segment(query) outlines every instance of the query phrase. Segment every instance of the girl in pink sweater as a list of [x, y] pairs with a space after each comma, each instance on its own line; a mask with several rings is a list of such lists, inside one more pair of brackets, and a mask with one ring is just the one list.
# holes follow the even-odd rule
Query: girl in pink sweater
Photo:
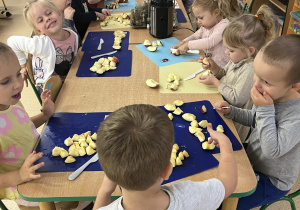
[[222, 34], [224, 30], [229, 23], [228, 17], [230, 16], [230, 0], [195, 0], [192, 6], [192, 11], [198, 22], [201, 26], [194, 34], [188, 37], [178, 44], [172, 47], [178, 49], [181, 54], [187, 53], [187, 50], [204, 50], [207, 57], [212, 57], [216, 63], [220, 66], [224, 67], [228, 63], [229, 59], [225, 54], [225, 48], [223, 44], [222, 38]]

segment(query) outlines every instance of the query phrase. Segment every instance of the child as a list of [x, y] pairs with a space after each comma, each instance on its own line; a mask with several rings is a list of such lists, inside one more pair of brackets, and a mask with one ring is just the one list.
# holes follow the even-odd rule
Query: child
[[43, 166], [43, 162], [36, 165], [33, 165], [35, 161], [41, 158], [43, 154], [41, 153], [32, 152], [34, 146], [39, 136], [36, 128], [40, 126], [48, 120], [54, 114], [54, 104], [51, 100], [51, 94], [49, 90], [46, 90], [40, 95], [43, 102], [42, 113], [30, 118], [24, 109], [18, 103], [20, 99], [24, 83], [21, 74], [20, 66], [17, 58], [13, 51], [8, 46], [1, 42], [0, 43], [0, 61], [1, 65], [0, 70], [0, 120], [1, 124], [0, 135], [0, 198], [15, 200], [19, 204], [24, 204], [25, 201], [20, 198], [16, 188], [17, 185], [31, 180], [40, 178], [42, 176], [34, 172]]
[[31, 0], [26, 6], [24, 10], [24, 15], [26, 20], [33, 28], [36, 34], [41, 34], [31, 38], [20, 36], [12, 36], [7, 40], [8, 44], [16, 54], [19, 60], [19, 62], [22, 68], [26, 68], [26, 57], [25, 52], [29, 53], [33, 55], [32, 63], [33, 69], [33, 73], [37, 89], [40, 94], [43, 90], [45, 82], [53, 75], [58, 74], [64, 82], [64, 80], [71, 66], [73, 59], [77, 53], [78, 45], [78, 37], [76, 33], [71, 30], [62, 28], [62, 13], [57, 9], [53, 3], [47, 0]]
[[225, 54], [225, 48], [223, 44], [222, 37], [222, 33], [225, 28], [229, 23], [228, 17], [229, 17], [231, 12], [230, 8], [230, 4], [229, 0], [195, 0], [192, 6], [192, 10], [198, 22], [201, 26], [199, 30], [192, 35], [188, 37], [178, 44], [172, 47], [178, 49], [181, 54], [187, 53], [187, 50], [204, 50], [207, 57], [211, 56], [215, 61], [218, 65], [224, 67], [228, 63], [229, 59]]
[[[106, 174], [94, 205], [94, 209], [121, 209], [143, 209], [182, 209], [199, 209], [199, 205], [204, 209], [214, 209], [218, 208], [224, 198], [228, 197], [235, 189], [237, 182], [237, 171], [231, 143], [225, 135], [219, 132], [212, 130], [212, 125], [209, 123], [208, 130], [215, 144], [221, 148], [221, 156], [218, 168], [217, 179], [215, 178], [200, 182], [184, 181], [175, 183], [170, 186], [161, 186], [162, 181], [167, 180], [172, 172], [173, 167], [170, 161], [170, 156], [174, 140], [174, 134], [173, 125], [165, 112], [158, 108], [151, 105], [138, 104], [124, 107], [112, 113], [102, 122], [98, 131], [97, 150], [102, 168]], [[117, 184], [121, 186], [123, 196], [118, 199], [111, 204], [111, 194], [115, 189]]]
[[[236, 19], [227, 26], [223, 33], [223, 40], [226, 47], [227, 48], [225, 52], [230, 59], [230, 60], [224, 69], [219, 67], [212, 59], [207, 58], [209, 65], [203, 64], [203, 68], [210, 69], [214, 76], [199, 76], [199, 82], [208, 85], [215, 85], [226, 101], [235, 106], [241, 108], [252, 109], [252, 103], [250, 95], [250, 91], [253, 83], [253, 77], [254, 73], [253, 66], [253, 59], [259, 50], [264, 45], [275, 36], [274, 25], [274, 14], [268, 6], [264, 5], [260, 7], [256, 16], [249, 14], [245, 14]], [[235, 125], [240, 137], [244, 142], [250, 129], [237, 123]], [[202, 62], [203, 58], [199, 60]]]
[[87, 30], [88, 27], [91, 21], [96, 21], [98, 17], [99, 19], [100, 20], [105, 20], [106, 16], [110, 16], [110, 11], [106, 9], [89, 7], [86, 2], [86, 0], [72, 0], [72, 6], [75, 10], [74, 18], [75, 24], [81, 39], [83, 39]]
[[248, 110], [237, 108], [233, 106], [229, 109], [222, 109], [223, 106], [229, 106], [228, 102], [220, 102], [215, 105], [216, 109], [235, 121], [251, 127], [252, 132], [249, 138], [249, 143], [246, 151], [256, 173], [258, 177], [258, 184], [255, 192], [250, 196], [239, 199], [238, 209], [249, 209], [269, 203], [282, 197], [288, 193], [297, 180], [300, 169], [300, 140], [299, 136], [300, 120], [300, 94], [296, 91], [300, 91], [300, 62], [299, 58], [300, 50], [300, 37], [297, 35], [287, 35], [276, 38], [259, 51], [254, 61], [254, 83], [251, 91], [251, 95], [254, 105], [252, 110]]

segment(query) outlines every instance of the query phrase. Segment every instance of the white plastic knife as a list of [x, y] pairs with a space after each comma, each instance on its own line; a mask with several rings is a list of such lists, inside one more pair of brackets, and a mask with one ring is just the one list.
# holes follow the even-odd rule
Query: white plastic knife
[[116, 53], [118, 51], [113, 51], [111, 52], [98, 55], [92, 56], [91, 59], [94, 59], [102, 56], [109, 55]]
[[202, 68], [200, 69], [194, 73], [184, 79], [184, 81], [185, 81], [195, 78], [197, 74], [201, 73], [202, 72], [206, 70]]
[[102, 49], [102, 45], [104, 42], [104, 41], [101, 37], [100, 40], [97, 50], [101, 50]]
[[199, 50], [187, 50], [187, 53], [198, 54], [199, 54]]
[[81, 173], [89, 164], [97, 161], [98, 159], [98, 154], [96, 153], [93, 157], [84, 164], [70, 175], [70, 176], [67, 178], [71, 181], [77, 178]]

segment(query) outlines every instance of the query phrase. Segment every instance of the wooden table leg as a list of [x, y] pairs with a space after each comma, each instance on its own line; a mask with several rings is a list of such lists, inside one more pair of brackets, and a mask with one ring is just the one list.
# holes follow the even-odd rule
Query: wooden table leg
[[56, 208], [54, 202], [39, 202], [39, 204], [40, 210], [56, 210]]
[[227, 198], [223, 201], [222, 206], [222, 210], [235, 210], [237, 207], [238, 202], [238, 198]]

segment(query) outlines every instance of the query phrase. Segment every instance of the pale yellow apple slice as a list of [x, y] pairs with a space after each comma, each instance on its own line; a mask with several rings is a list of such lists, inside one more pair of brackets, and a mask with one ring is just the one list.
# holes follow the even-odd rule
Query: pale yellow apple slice
[[199, 122], [199, 126], [203, 128], [206, 128], [208, 124], [208, 121], [207, 120], [203, 120]]
[[97, 133], [95, 131], [94, 134], [91, 136], [92, 140], [97, 140]]
[[176, 160], [176, 165], [183, 165], [183, 164], [179, 157], [177, 157]]
[[169, 111], [175, 111], [176, 107], [174, 103], [169, 103], [165, 105], [164, 108]]
[[52, 156], [59, 156], [61, 151], [63, 148], [55, 146], [52, 150]]
[[171, 73], [171, 74], [168, 75], [167, 82], [169, 82], [169, 83], [174, 81], [174, 77], [175, 75]]
[[196, 127], [190, 126], [189, 127], [189, 132], [192, 134], [194, 134], [200, 131], [201, 131], [201, 129]]
[[144, 40], [144, 41], [143, 45], [147, 47], [151, 46], [151, 42], [148, 40]]
[[224, 129], [222, 125], [218, 125], [216, 129], [216, 131], [218, 131], [224, 133]]
[[173, 113], [177, 115], [179, 115], [183, 114], [183, 112], [178, 106], [175, 111]]
[[177, 152], [179, 150], [179, 148], [178, 144], [174, 144], [173, 146], [174, 150], [175, 148]]
[[176, 165], [176, 163], [175, 159], [170, 159], [170, 162], [172, 163], [173, 169]]
[[86, 142], [89, 144], [92, 140], [91, 136], [89, 136], [88, 138], [87, 136]]
[[73, 141], [69, 136], [66, 140], [65, 138], [64, 144], [67, 146], [69, 146], [73, 144]]
[[86, 141], [82, 141], [80, 144], [81, 147], [88, 147], [88, 145]]
[[181, 100], [175, 100], [173, 103], [177, 106], [181, 106], [185, 103]]
[[189, 157], [189, 155], [187, 151], [185, 149], [183, 152], [184, 157]]
[[207, 59], [208, 58], [204, 58], [202, 62], [203, 64], [208, 65], [209, 65], [209, 63]]
[[174, 80], [173, 84], [177, 86], [179, 86], [180, 83], [179, 80]]
[[174, 55], [178, 56], [180, 54], [178, 49], [171, 48], [171, 53]]
[[96, 143], [92, 141], [90, 141], [89, 146], [94, 149], [96, 149]]
[[182, 115], [183, 119], [187, 120], [185, 121], [190, 121], [191, 122], [196, 119], [196, 116], [194, 114], [188, 113], [186, 113]]
[[69, 156], [65, 159], [65, 163], [72, 163], [76, 161], [76, 160], [73, 156]]
[[201, 132], [203, 131], [199, 131], [194, 134], [197, 138], [198, 138], [200, 142], [203, 142], [205, 139], [205, 135]]
[[92, 147], [88, 146], [87, 148], [86, 146], [86, 152], [88, 156], [89, 154], [89, 156], [95, 153], [96, 152]]
[[213, 150], [215, 147], [216, 146], [212, 143], [210, 144], [209, 145], [207, 141], [206, 141], [202, 143], [202, 148], [205, 150]]
[[178, 85], [177, 85], [174, 83], [173, 82], [170, 86], [170, 89], [174, 91], [176, 91], [178, 89]]
[[72, 138], [73, 141], [78, 141], [79, 136], [77, 135], [79, 134], [74, 134]]
[[169, 112], [168, 116], [171, 121], [173, 118], [174, 118], [171, 112], [170, 114]]
[[175, 154], [177, 153], [177, 149], [173, 148], [172, 149], [172, 153], [176, 153]]
[[157, 46], [150, 46], [146, 48], [148, 49], [147, 50], [151, 52], [153, 52], [157, 50]]
[[69, 155], [67, 151], [64, 149], [62, 149], [60, 153], [61, 158], [64, 158], [68, 156]]
[[147, 79], [146, 82], [147, 86], [151, 87], [152, 88], [157, 88], [159, 85], [159, 83], [152, 79]]
[[193, 120], [190, 124], [192, 127], [198, 127], [198, 123], [197, 120]]
[[79, 156], [83, 156], [86, 155], [86, 151], [84, 147], [80, 147], [78, 150], [79, 154]]
[[76, 149], [73, 149], [69, 150], [69, 155], [71, 156], [78, 157], [79, 155], [79, 151]]
[[183, 152], [180, 152], [178, 155], [178, 156], [180, 160], [184, 160], [184, 157]]
[[87, 138], [87, 136], [91, 136], [91, 131], [88, 131], [82, 134], [86, 137], [84, 138]]
[[204, 104], [201, 108], [200, 112], [203, 114], [207, 112], [207, 109]]
[[171, 159], [174, 159], [175, 160], [177, 156], [176, 155], [176, 151], [174, 154], [174, 151], [171, 155]]
[[162, 46], [163, 45], [161, 41], [159, 40], [157, 40], [157, 44], [158, 46]]

